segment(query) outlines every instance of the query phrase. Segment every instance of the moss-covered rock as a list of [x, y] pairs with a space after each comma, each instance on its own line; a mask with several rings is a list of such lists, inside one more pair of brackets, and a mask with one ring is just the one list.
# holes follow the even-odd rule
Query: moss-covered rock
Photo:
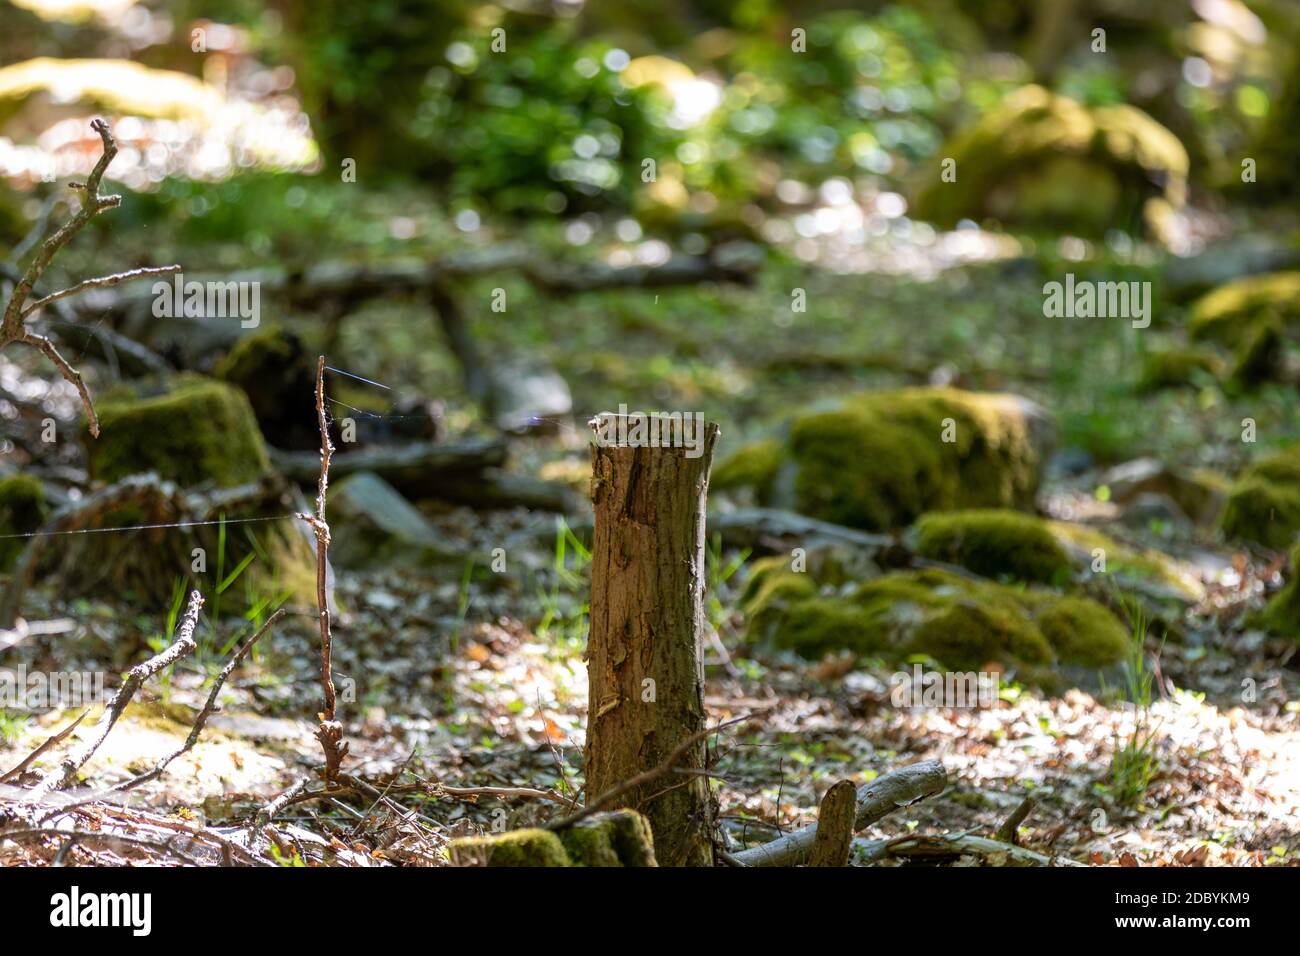
[[1300, 443], [1255, 463], [1244, 470], [1232, 486], [1221, 520], [1222, 531], [1231, 539], [1252, 541], [1280, 551], [1288, 547], [1300, 532]]
[[1284, 587], [1273, 596], [1259, 615], [1257, 623], [1265, 629], [1273, 633], [1294, 638], [1300, 642], [1300, 542], [1290, 554], [1290, 579]]
[[950, 227], [962, 219], [994, 218], [1004, 223], [1036, 229], [1064, 230], [1079, 235], [1100, 236], [1117, 223], [1139, 224], [1144, 217], [1150, 220], [1154, 203], [1165, 209], [1184, 203], [1189, 159], [1178, 137], [1140, 109], [1127, 105], [1091, 107], [1033, 84], [1017, 91], [939, 149], [937, 157], [955, 160], [955, 180], [946, 181], [941, 169], [932, 170], [914, 204], [916, 216]]
[[269, 324], [240, 339], [227, 355], [220, 360], [213, 371], [215, 377], [241, 389], [248, 398], [264, 436], [275, 447], [290, 449], [311, 449], [319, 447], [320, 440], [313, 400], [316, 370], [314, 361], [299, 338], [278, 325]]
[[654, 854], [653, 841], [648, 821], [639, 813], [633, 810], [620, 810], [592, 815], [560, 831], [560, 838], [574, 866], [640, 867], [657, 865]]
[[1281, 380], [1284, 371], [1283, 330], [1281, 321], [1274, 314], [1253, 321], [1245, 332], [1235, 352], [1229, 380], [1234, 389], [1248, 390], [1266, 382]]
[[9, 571], [26, 544], [28, 539], [4, 537], [10, 535], [29, 534], [40, 529], [48, 514], [43, 487], [39, 481], [32, 476], [19, 474], [0, 478], [0, 573]]
[[1070, 558], [1046, 522], [1029, 515], [1003, 509], [982, 509], [929, 514], [922, 517], [913, 527], [909, 536], [916, 552], [927, 559], [959, 565], [985, 577], [994, 578], [1007, 577], [1018, 580], [1043, 583], [1063, 583], [1071, 576]]
[[1293, 329], [1300, 318], [1300, 271], [1285, 271], [1245, 277], [1226, 283], [1196, 300], [1191, 307], [1188, 329], [1193, 337], [1231, 345], [1238, 342], [1243, 331], [1251, 329], [1257, 320], [1275, 315], [1287, 329]]
[[1036, 622], [1041, 632], [1063, 662], [1091, 668], [1103, 668], [1113, 664], [1122, 658], [1130, 637], [1123, 625], [1110, 613], [1097, 613], [1104, 608], [1090, 599], [1066, 596], [1046, 598], [1039, 603]]
[[971, 579], [937, 569], [893, 573], [840, 592], [822, 594], [807, 575], [789, 571], [783, 564], [756, 564], [743, 601], [750, 638], [815, 658], [829, 651], [848, 650], [861, 657], [876, 657], [895, 664], [919, 653], [957, 670], [979, 670], [996, 663], [1029, 682], [1050, 686], [1057, 682], [1054, 666], [1106, 667], [1122, 656], [1124, 629], [1107, 608], [1089, 599], [1023, 589]]
[[1204, 349], [1186, 348], [1177, 348], [1145, 353], [1137, 386], [1138, 392], [1149, 393], [1163, 389], [1194, 386], [1218, 380], [1224, 373], [1223, 362], [1212, 352]]
[[111, 482], [136, 473], [155, 472], [159, 477], [186, 487], [207, 483], [223, 488], [255, 481], [270, 468], [266, 448], [247, 398], [238, 389], [217, 381], [188, 377], [170, 393], [144, 398], [119, 398], [102, 400], [98, 406], [101, 434], [98, 439], [87, 439], [89, 469], [92, 479]]
[[450, 861], [457, 866], [517, 867], [568, 867], [572, 863], [559, 837], [553, 832], [537, 828], [529, 828], [499, 834], [459, 838], [448, 843]]
[[1013, 395], [928, 388], [857, 394], [823, 408], [813, 408], [794, 417], [780, 437], [743, 447], [720, 463], [710, 484], [716, 489], [751, 488], [760, 503], [789, 508], [815, 518], [869, 530], [888, 530], [906, 526], [926, 511], [986, 507], [1028, 508], [1032, 505], [1050, 431], [1045, 415], [1033, 403]]

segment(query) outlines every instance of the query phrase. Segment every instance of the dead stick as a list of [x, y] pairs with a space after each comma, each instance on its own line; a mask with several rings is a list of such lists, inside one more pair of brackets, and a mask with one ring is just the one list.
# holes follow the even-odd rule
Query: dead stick
[[821, 801], [813, 846], [809, 858], [808, 865], [814, 867], [843, 867], [847, 865], [854, 828], [856, 809], [856, 786], [849, 780], [841, 780], [831, 787]]
[[30, 797], [31, 802], [41, 801], [53, 791], [69, 786], [82, 766], [88, 762], [107, 737], [133, 697], [146, 680], [155, 675], [196, 649], [193, 634], [204, 599], [197, 590], [192, 591], [186, 613], [177, 630], [175, 642], [164, 651], [129, 670], [122, 685], [109, 702], [97, 728], [96, 736], [64, 759], [60, 767], [47, 772], [32, 791]]
[[1032, 810], [1035, 801], [1032, 795], [1027, 795], [1016, 808], [994, 835], [997, 840], [1009, 843], [1013, 845], [1018, 845], [1017, 829]]
[[321, 464], [315, 515], [300, 514], [315, 533], [317, 557], [317, 590], [321, 643], [321, 677], [324, 699], [323, 709], [318, 716], [320, 722], [316, 734], [325, 758], [324, 777], [327, 786], [335, 781], [343, 759], [348, 754], [348, 745], [342, 741], [342, 724], [336, 718], [336, 693], [332, 675], [332, 646], [331, 623], [327, 592], [327, 571], [330, 531], [326, 518], [326, 505], [330, 463], [334, 448], [329, 436], [324, 393], [325, 356], [321, 355], [318, 360], [315, 400], [321, 443]]

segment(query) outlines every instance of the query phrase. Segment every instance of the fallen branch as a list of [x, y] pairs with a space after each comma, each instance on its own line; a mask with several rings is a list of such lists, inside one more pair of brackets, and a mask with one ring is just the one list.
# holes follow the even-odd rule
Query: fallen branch
[[1081, 867], [1086, 865], [1066, 857], [1050, 856], [1005, 842], [968, 833], [946, 835], [908, 835], [889, 840], [871, 841], [855, 839], [854, 844], [860, 859], [867, 863], [893, 856], [902, 856], [968, 853], [978, 855], [1005, 854], [1010, 858], [1022, 863], [1046, 866]]
[[[900, 769], [861, 786], [857, 792], [853, 830], [859, 831], [898, 809], [942, 792], [947, 785], [946, 773], [939, 761], [927, 760]], [[736, 861], [746, 866], [791, 866], [805, 863], [809, 859], [816, 840], [817, 825], [812, 825], [778, 838], [769, 843], [732, 854]]]
[[36, 760], [40, 758], [46, 751], [59, 744], [79, 726], [89, 712], [85, 710], [74, 721], [55, 734], [49, 737], [17, 765], [0, 776], [0, 783], [5, 783], [17, 778]]
[[253, 636], [239, 648], [215, 678], [207, 699], [195, 720], [185, 742], [180, 748], [159, 760], [153, 768], [111, 788], [113, 791], [122, 792], [135, 788], [160, 776], [169, 764], [193, 748], [197, 742], [210, 716], [216, 712], [219, 693], [231, 674], [260, 640], [286, 613], [281, 607], [273, 613]]
[[129, 670], [121, 687], [108, 703], [98, 725], [96, 736], [64, 758], [60, 766], [46, 773], [30, 793], [30, 801], [35, 802], [42, 800], [53, 791], [70, 786], [82, 766], [88, 762], [107, 737], [133, 697], [145, 681], [194, 651], [197, 647], [193, 635], [204, 600], [201, 594], [196, 590], [191, 592], [189, 606], [177, 629], [175, 642], [165, 650]]

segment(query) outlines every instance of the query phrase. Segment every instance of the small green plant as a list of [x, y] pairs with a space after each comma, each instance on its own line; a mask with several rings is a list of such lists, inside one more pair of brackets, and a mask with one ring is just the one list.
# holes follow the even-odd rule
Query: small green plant
[[1145, 646], [1147, 622], [1140, 606], [1134, 601], [1130, 603], [1131, 637], [1123, 664], [1124, 684], [1120, 698], [1134, 707], [1134, 726], [1128, 736], [1118, 732], [1111, 764], [1109, 789], [1116, 802], [1122, 806], [1135, 806], [1146, 793], [1159, 770], [1156, 746], [1159, 724], [1153, 725], [1150, 710], [1153, 696], [1154, 674], [1147, 665]]
[[552, 565], [553, 581], [549, 589], [539, 588], [539, 600], [544, 614], [536, 629], [538, 636], [579, 647], [586, 636], [588, 625], [589, 601], [580, 597], [587, 591], [591, 558], [591, 552], [572, 531], [561, 517], [557, 520], [554, 555]]
[[0, 709], [0, 743], [11, 744], [19, 740], [26, 728], [29, 717], [24, 714]]
[[[154, 653], [160, 653], [171, 644], [187, 589], [185, 578], [178, 578], [175, 584], [164, 630], [156, 633], [146, 639], [146, 643]], [[169, 667], [160, 672], [157, 677], [160, 688], [160, 698], [165, 704], [170, 698], [173, 669]]]
[[727, 590], [728, 583], [749, 558], [752, 549], [745, 549], [732, 556], [730, 560], [724, 561], [720, 534], [715, 534], [709, 539], [706, 556], [706, 566], [707, 584], [706, 612], [711, 623], [720, 634], [729, 617], [729, 612], [723, 597]]

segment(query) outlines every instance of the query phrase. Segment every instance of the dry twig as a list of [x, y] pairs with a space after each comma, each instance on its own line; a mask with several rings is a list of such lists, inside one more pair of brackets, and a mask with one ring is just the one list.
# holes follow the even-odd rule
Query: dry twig
[[42, 800], [52, 792], [70, 786], [82, 766], [88, 762], [107, 737], [133, 697], [146, 680], [155, 675], [196, 649], [193, 634], [204, 599], [197, 590], [191, 592], [189, 606], [177, 629], [176, 638], [171, 646], [148, 660], [130, 669], [121, 687], [109, 701], [97, 727], [97, 734], [82, 746], [65, 757], [58, 768], [52, 769], [45, 774], [31, 792], [29, 800], [35, 802]]
[[[118, 151], [107, 123], [97, 118], [91, 121], [91, 127], [101, 137], [103, 152], [84, 184], [70, 184], [81, 192], [81, 208], [41, 245], [16, 284], [5, 307], [3, 319], [0, 323], [0, 349], [12, 342], [18, 342], [36, 348], [46, 355], [64, 378], [76, 388], [87, 416], [90, 434], [96, 438], [99, 434], [98, 419], [88, 390], [80, 373], [67, 362], [50, 339], [29, 331], [25, 325], [25, 320], [46, 305], [90, 288], [116, 285], [136, 278], [178, 272], [180, 265], [138, 269], [83, 281], [69, 288], [57, 291], [28, 303], [35, 286], [60, 249], [100, 213], [120, 205], [121, 195], [100, 195], [99, 188], [104, 174]], [[42, 217], [34, 234], [38, 236], [44, 232], [46, 217]]]

